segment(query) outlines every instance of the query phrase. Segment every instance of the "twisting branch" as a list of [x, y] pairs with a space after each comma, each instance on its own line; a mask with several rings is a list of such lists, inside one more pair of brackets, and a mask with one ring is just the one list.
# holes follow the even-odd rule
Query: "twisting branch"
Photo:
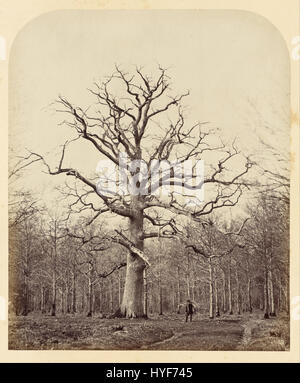
[[233, 252], [233, 251], [236, 247], [243, 248], [245, 247], [243, 245], [235, 244], [230, 248], [230, 249], [223, 253], [217, 254], [210, 254], [206, 253], [203, 249], [198, 247], [194, 245], [187, 245], [186, 248], [191, 248], [195, 251], [194, 252], [203, 256], [206, 258], [211, 259], [216, 258], [220, 258], [225, 256], [228, 255]]
[[[66, 141], [63, 147], [60, 159], [59, 164], [56, 170], [51, 170], [49, 164], [45, 161], [44, 157], [39, 154], [31, 152], [35, 155], [40, 158], [42, 162], [46, 167], [50, 175], [56, 175], [64, 173], [68, 176], [71, 176], [79, 180], [83, 183], [88, 186], [98, 195], [112, 212], [121, 215], [125, 217], [130, 217], [131, 213], [130, 209], [125, 207], [124, 204], [117, 206], [115, 203], [117, 200], [106, 196], [100, 193], [95, 184], [76, 170], [72, 168], [63, 168], [63, 162], [65, 154], [66, 146], [72, 141]], [[82, 198], [79, 198], [81, 201], [82, 203]]]
[[150, 263], [148, 259], [145, 255], [144, 252], [137, 248], [132, 241], [127, 238], [123, 233], [118, 230], [115, 230], [115, 231], [118, 235], [117, 237], [113, 237], [112, 240], [117, 243], [118, 243], [127, 248], [130, 252], [139, 257], [144, 261], [146, 265], [150, 266]]
[[98, 278], [106, 278], [116, 271], [126, 266], [127, 265], [126, 262], [121, 262], [121, 263], [114, 266], [113, 267], [110, 271], [106, 272], [99, 273], [97, 274]]

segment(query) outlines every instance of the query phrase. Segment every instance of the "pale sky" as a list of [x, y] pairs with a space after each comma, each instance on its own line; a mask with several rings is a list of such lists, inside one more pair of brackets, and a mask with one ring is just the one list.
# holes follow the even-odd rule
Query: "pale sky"
[[[95, 82], [112, 73], [116, 63], [126, 70], [134, 69], [136, 65], [141, 66], [151, 74], [158, 64], [169, 69], [175, 95], [190, 89], [190, 96], [185, 99], [189, 116], [186, 123], [192, 123], [197, 120], [210, 122], [212, 128], [219, 128], [227, 138], [238, 137], [237, 144], [245, 153], [252, 153], [270, 163], [270, 159], [263, 158], [257, 134], [284, 153], [289, 151], [289, 57], [285, 42], [276, 28], [265, 19], [252, 13], [237, 11], [59, 11], [46, 14], [27, 24], [19, 33], [13, 45], [10, 61], [9, 85], [10, 117], [10, 138], [17, 153], [25, 147], [43, 154], [48, 152], [59, 153], [59, 146], [69, 137], [67, 128], [58, 127], [64, 116], [56, 114], [50, 104], [61, 94], [76, 104], [84, 107], [95, 101], [86, 90]], [[40, 168], [36, 167], [26, 173], [25, 186], [29, 185], [38, 190], [48, 191], [63, 179], [40, 174]], [[96, 168], [98, 158], [86, 145], [70, 157], [76, 166]]]

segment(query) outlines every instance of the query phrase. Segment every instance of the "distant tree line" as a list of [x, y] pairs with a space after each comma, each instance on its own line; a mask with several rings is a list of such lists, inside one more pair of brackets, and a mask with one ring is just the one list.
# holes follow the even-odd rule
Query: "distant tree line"
[[[229, 223], [216, 214], [206, 220], [194, 221], [184, 226], [179, 234], [173, 238], [157, 238], [147, 240], [145, 249], [150, 265], [144, 270], [144, 310], [146, 315], [182, 312], [186, 299], [192, 299], [198, 312], [205, 313], [211, 318], [218, 317], [225, 313], [230, 314], [242, 314], [257, 309], [261, 310], [266, 318], [277, 315], [281, 311], [289, 311], [289, 204], [284, 200], [262, 193], [247, 206], [245, 219], [237, 218]], [[121, 303], [125, 281], [126, 251], [123, 246], [113, 241], [113, 233], [107, 230], [107, 225], [87, 224], [87, 218], [82, 218], [71, 225], [66, 217], [52, 216], [34, 200], [29, 193], [23, 193], [11, 210], [9, 246], [10, 262], [10, 312], [16, 315], [28, 315], [31, 311], [49, 315], [83, 314], [88, 316], [97, 315], [109, 316], [115, 312]]]

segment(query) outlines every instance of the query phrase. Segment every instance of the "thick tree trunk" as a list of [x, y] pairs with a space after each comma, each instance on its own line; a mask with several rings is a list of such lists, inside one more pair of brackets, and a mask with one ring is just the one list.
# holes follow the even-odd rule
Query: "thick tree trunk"
[[[113, 316], [118, 316], [130, 318], [145, 317], [143, 300], [144, 296], [144, 281], [143, 274], [145, 267], [145, 262], [137, 255], [130, 253], [127, 256], [127, 264], [125, 284], [122, 302], [121, 306]], [[143, 211], [137, 209], [135, 203], [138, 201], [136, 200], [132, 207], [132, 211], [135, 213], [134, 217], [130, 218], [130, 225], [129, 225], [131, 240], [138, 249], [143, 251], [144, 247], [144, 242], [141, 237], [143, 233]]]
[[120, 309], [120, 316], [131, 318], [144, 317], [143, 296], [144, 285], [143, 276], [143, 271], [145, 267], [144, 261], [137, 257], [131, 254], [128, 254], [127, 259], [127, 265], [125, 285], [122, 303]]

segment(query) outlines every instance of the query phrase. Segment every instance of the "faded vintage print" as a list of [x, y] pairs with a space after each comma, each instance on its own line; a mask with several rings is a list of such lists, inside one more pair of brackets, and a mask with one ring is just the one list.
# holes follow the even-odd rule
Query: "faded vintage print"
[[9, 65], [9, 321], [8, 346], [10, 350], [178, 350], [221, 351], [288, 351], [290, 347], [289, 289], [290, 115], [290, 60], [286, 45], [278, 30], [263, 17], [250, 12], [230, 10], [108, 11], [67, 10], [47, 13], [33, 20], [20, 31], [12, 46]]

